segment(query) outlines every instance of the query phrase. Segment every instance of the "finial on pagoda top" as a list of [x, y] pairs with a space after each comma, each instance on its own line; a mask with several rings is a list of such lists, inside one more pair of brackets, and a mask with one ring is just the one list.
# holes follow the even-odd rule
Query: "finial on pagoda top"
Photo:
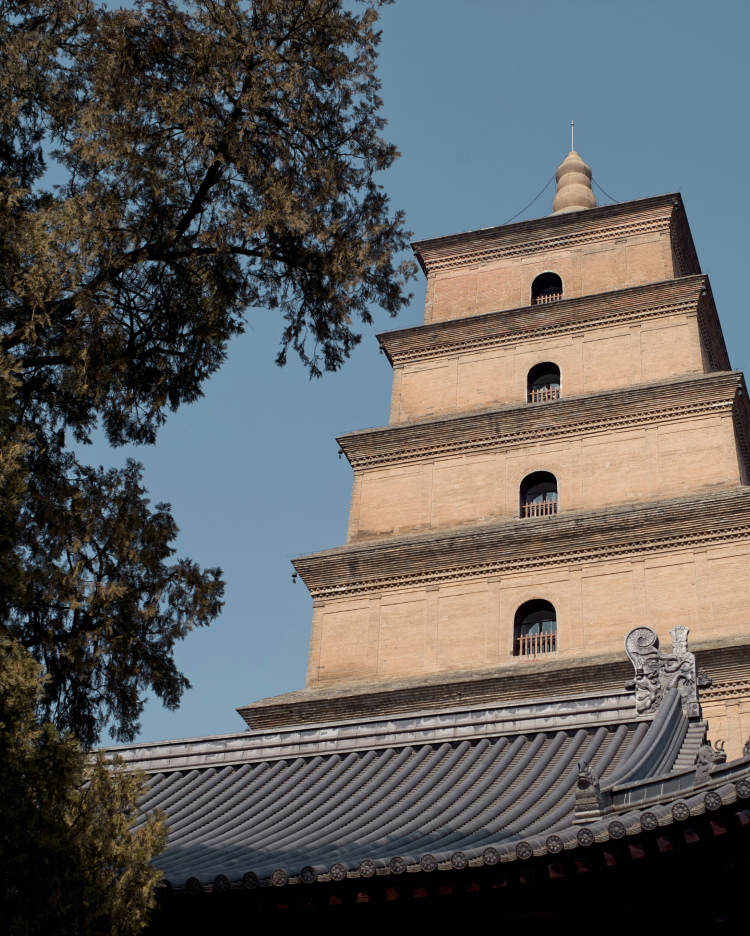
[[[573, 148], [556, 172], [557, 192], [553, 202], [553, 214], [559, 214], [592, 208], [597, 206], [597, 201], [592, 189], [592, 175], [590, 167], [585, 163]], [[573, 125], [571, 121], [571, 145], [573, 145]]]

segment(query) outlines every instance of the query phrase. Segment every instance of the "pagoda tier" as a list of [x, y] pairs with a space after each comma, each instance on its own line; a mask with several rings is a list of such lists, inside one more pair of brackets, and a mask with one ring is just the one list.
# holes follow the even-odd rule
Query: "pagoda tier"
[[527, 400], [527, 374], [543, 353], [552, 356], [562, 372], [562, 395], [589, 393], [664, 379], [674, 375], [731, 369], [707, 276], [698, 275], [603, 293], [468, 317], [381, 334], [378, 338], [395, 371], [390, 420], [393, 424]]
[[560, 514], [571, 510], [594, 509], [746, 484], [750, 471], [750, 412], [741, 372], [720, 372], [586, 395], [565, 397], [537, 407], [519, 403], [498, 409], [353, 433], [337, 439], [355, 470], [348, 542], [520, 517], [518, 488], [524, 476], [538, 469], [553, 471], [559, 484], [557, 508]]
[[679, 192], [588, 210], [415, 242], [414, 252], [428, 280], [425, 314], [425, 324], [522, 306], [526, 303], [534, 278], [542, 271], [555, 271], [565, 283], [565, 296], [579, 296], [701, 273]]
[[[558, 170], [553, 217], [417, 243], [414, 249], [428, 279], [425, 325], [379, 336], [395, 374], [390, 425], [348, 434], [338, 440], [355, 472], [347, 545], [294, 560], [314, 602], [307, 687], [239, 708], [250, 732], [116, 748], [129, 769], [141, 768], [149, 777], [141, 811], [164, 810], [170, 827], [167, 847], [156, 861], [164, 873], [163, 932], [245, 926], [248, 919], [295, 931], [315, 919], [333, 926], [434, 925], [484, 918], [531, 927], [581, 918], [608, 920], [613, 907], [628, 907], [648, 876], [670, 874], [668, 894], [686, 890], [734, 900], [732, 921], [746, 918], [741, 899], [750, 809], [750, 664], [750, 412], [743, 376], [731, 371], [708, 281], [701, 273], [680, 198], [677, 194], [595, 209], [590, 168], [572, 151]], [[684, 901], [682, 920], [695, 928], [696, 910], [710, 901]], [[674, 925], [674, 899], [659, 920]]]

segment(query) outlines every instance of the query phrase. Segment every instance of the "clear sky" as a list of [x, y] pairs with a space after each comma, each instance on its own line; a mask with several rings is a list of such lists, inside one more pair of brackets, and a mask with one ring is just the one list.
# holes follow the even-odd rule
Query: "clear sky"
[[[702, 268], [710, 276], [733, 368], [750, 365], [748, 190], [750, 5], [746, 2], [677, 0], [567, 2], [534, 0], [400, 0], [383, 12], [380, 69], [388, 137], [403, 155], [382, 181], [417, 239], [505, 223], [540, 191], [569, 150], [571, 118], [576, 122], [576, 147], [608, 194], [621, 201], [675, 191], [682, 192]], [[304, 687], [312, 603], [303, 583], [292, 584], [291, 557], [345, 543], [352, 469], [337, 457], [336, 434], [387, 423], [392, 370], [376, 343], [375, 332], [421, 323], [425, 284], [421, 274], [410, 309], [394, 322], [381, 312], [344, 370], [311, 383], [296, 360], [282, 370], [273, 365], [282, 324], [273, 312], [250, 310], [247, 333], [231, 343], [227, 365], [205, 386], [205, 399], [171, 416], [155, 447], [113, 451], [97, 445], [87, 453], [92, 463], [121, 464], [129, 454], [144, 462], [152, 501], [169, 501], [181, 530], [177, 552], [206, 566], [221, 565], [228, 583], [224, 613], [210, 629], [193, 633], [178, 649], [177, 662], [193, 684], [176, 713], [167, 712], [155, 701], [146, 705], [141, 740], [149, 741], [243, 730], [236, 706]], [[519, 220], [548, 214], [555, 187], [551, 187]]]

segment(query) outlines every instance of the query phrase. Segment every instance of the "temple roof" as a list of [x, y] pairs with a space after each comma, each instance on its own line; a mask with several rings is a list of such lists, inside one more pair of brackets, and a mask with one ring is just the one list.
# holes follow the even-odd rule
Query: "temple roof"
[[[430, 725], [391, 723], [389, 733], [372, 725], [349, 726], [342, 734], [328, 728], [276, 736], [276, 756], [263, 757], [260, 748], [247, 758], [236, 756], [218, 760], [220, 745], [198, 741], [184, 744], [167, 759], [178, 769], [158, 768], [152, 748], [119, 749], [132, 766], [143, 766], [152, 773], [141, 810], [164, 809], [171, 829], [167, 851], [156, 861], [174, 889], [198, 890], [322, 880], [488, 864], [580, 847], [608, 838], [620, 838], [635, 827], [651, 828], [702, 812], [711, 796], [720, 804], [750, 793], [750, 759], [696, 767], [696, 755], [705, 738], [705, 723], [686, 719], [679, 690], [671, 689], [651, 719], [638, 716], [631, 693], [612, 698], [569, 701], [545, 712], [543, 702], [506, 715], [451, 719], [432, 714]], [[259, 741], [255, 732], [244, 733], [246, 751]]]

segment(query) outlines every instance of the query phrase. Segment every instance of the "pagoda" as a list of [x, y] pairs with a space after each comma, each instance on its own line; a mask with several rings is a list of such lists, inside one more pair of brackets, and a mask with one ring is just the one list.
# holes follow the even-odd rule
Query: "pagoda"
[[[701, 271], [679, 193], [597, 207], [587, 163], [573, 150], [559, 167], [551, 216], [418, 242], [413, 247], [427, 281], [424, 324], [378, 336], [394, 374], [389, 426], [346, 434], [337, 440], [354, 473], [347, 543], [293, 562], [314, 600], [306, 688], [238, 708], [248, 731], [115, 749], [150, 778], [142, 809], [164, 808], [171, 828], [168, 850], [157, 860], [166, 875], [162, 912], [152, 932], [202, 932], [207, 925], [239, 926], [252, 913], [289, 932], [313, 918], [355, 926], [476, 920], [488, 912], [515, 925], [567, 920], [585, 904], [597, 920], [659, 874], [660, 892], [689, 895], [679, 903], [640, 904], [653, 920], [712, 926], [716, 920], [744, 919], [742, 882], [750, 870], [750, 416], [743, 374], [731, 370], [708, 278]], [[713, 902], [690, 900], [699, 889]]]
[[590, 170], [575, 151], [560, 165], [551, 217], [417, 242], [413, 249], [428, 281], [424, 325], [378, 336], [394, 372], [390, 425], [349, 434], [337, 440], [355, 470], [347, 545], [294, 562], [315, 600], [306, 690], [239, 709], [253, 729], [462, 704], [619, 689], [630, 668], [622, 649], [624, 633], [644, 624], [665, 636], [673, 626], [689, 626], [691, 645], [712, 675], [713, 685], [703, 691], [703, 711], [730, 754], [738, 756], [750, 733], [750, 413], [742, 374], [731, 370], [707, 275], [701, 273], [681, 197], [673, 194], [596, 208]]

